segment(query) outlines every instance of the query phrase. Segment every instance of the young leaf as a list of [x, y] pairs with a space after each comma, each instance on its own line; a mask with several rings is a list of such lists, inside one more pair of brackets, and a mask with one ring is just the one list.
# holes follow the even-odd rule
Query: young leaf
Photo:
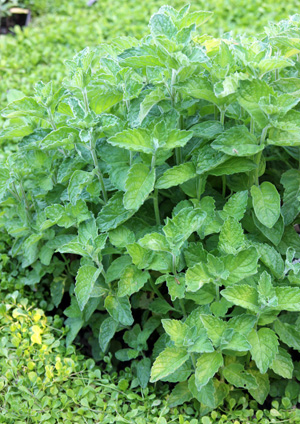
[[175, 347], [168, 347], [162, 351], [156, 359], [152, 367], [151, 373], [151, 377], [150, 381], [154, 382], [168, 376], [178, 369], [182, 365], [189, 359], [189, 355], [186, 350], [187, 349]]
[[272, 284], [271, 279], [271, 277], [265, 270], [261, 275], [259, 280], [258, 287], [259, 302], [263, 305], [265, 306], [276, 307], [278, 304], [278, 296], [277, 298], [275, 289]]
[[218, 372], [219, 368], [223, 366], [223, 357], [221, 353], [214, 351], [214, 352], [202, 354], [197, 361], [195, 373], [195, 383], [198, 389], [199, 390], [208, 383], [209, 380]]
[[262, 374], [266, 373], [275, 358], [278, 351], [278, 347], [279, 343], [276, 334], [271, 329], [267, 328], [262, 328], [257, 331], [256, 330], [252, 330], [248, 337], [248, 341], [249, 341], [252, 347], [250, 351], [251, 355], [255, 362], [258, 368]]
[[225, 221], [221, 229], [218, 246], [219, 249], [226, 254], [236, 254], [239, 250], [243, 248], [245, 243], [243, 230], [241, 225], [236, 219], [232, 217], [228, 217]]
[[229, 270], [229, 275], [224, 284], [227, 285], [235, 284], [243, 279], [256, 273], [257, 271], [257, 264], [259, 257], [257, 250], [253, 247], [251, 247], [246, 250], [241, 251], [236, 255], [231, 255], [225, 256], [223, 260], [225, 268], [228, 272]]
[[152, 108], [154, 106], [166, 98], [165, 93], [159, 88], [157, 88], [149, 93], [144, 99], [141, 104], [140, 107], [139, 120], [141, 124], [145, 118], [148, 114]]
[[167, 170], [156, 182], [155, 187], [159, 189], [166, 189], [175, 186], [179, 185], [195, 177], [196, 176], [196, 172], [194, 164], [190, 162], [187, 162], [174, 167]]
[[118, 192], [112, 197], [111, 197], [107, 203], [102, 209], [99, 213], [96, 221], [98, 227], [102, 232], [109, 231], [116, 228], [119, 225], [123, 223], [129, 219], [135, 212], [135, 210], [128, 210], [124, 208], [123, 201], [123, 192]]
[[129, 326], [133, 324], [134, 321], [132, 316], [130, 303], [127, 297], [122, 297], [120, 298], [113, 295], [110, 295], [106, 297], [104, 305], [108, 312], [111, 316], [116, 321], [125, 326]]
[[137, 152], [141, 152], [149, 154], [153, 153], [154, 149], [154, 145], [150, 134], [148, 130], [141, 128], [136, 128], [134, 129], [129, 129], [122, 132], [118, 133], [114, 136], [110, 137], [107, 141], [114, 146], [120, 147], [132, 151]]
[[256, 313], [259, 311], [258, 296], [257, 292], [255, 288], [245, 284], [237, 285], [227, 288], [221, 291], [222, 296], [223, 296], [230, 302], [234, 304], [250, 310]]
[[280, 197], [278, 192], [275, 186], [268, 182], [263, 182], [259, 187], [255, 186], [251, 186], [251, 194], [253, 202], [253, 206], [256, 216], [260, 222], [268, 228], [272, 228], [275, 224], [279, 218], [280, 214]]
[[125, 268], [122, 274], [118, 284], [118, 297], [130, 296], [134, 293], [139, 291], [145, 284], [149, 278], [149, 273], [146, 271], [142, 271], [138, 269], [135, 265], [130, 265]]
[[149, 170], [148, 166], [144, 164], [138, 163], [140, 164], [135, 164], [130, 168], [127, 179], [125, 185], [124, 205], [127, 210], [137, 210], [144, 202], [152, 191], [154, 187], [155, 179], [155, 169]]

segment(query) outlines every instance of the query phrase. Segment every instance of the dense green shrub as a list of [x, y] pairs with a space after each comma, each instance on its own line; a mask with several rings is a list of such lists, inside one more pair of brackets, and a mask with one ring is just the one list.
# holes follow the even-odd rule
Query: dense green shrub
[[194, 398], [201, 403], [201, 415], [215, 408], [231, 393], [246, 390], [262, 405], [267, 396], [289, 398], [294, 405], [300, 395], [299, 364], [293, 356], [300, 348], [299, 310], [300, 306], [299, 272], [300, 240], [295, 230], [300, 208], [299, 139], [299, 16], [269, 27], [260, 38], [219, 40], [208, 36], [197, 36], [195, 29], [211, 16], [210, 12], [188, 12], [188, 6], [178, 11], [166, 6], [150, 19], [151, 34], [142, 39], [121, 38], [93, 49], [87, 48], [66, 63], [69, 74], [59, 91], [53, 92], [52, 84], [37, 83], [34, 98], [14, 92], [15, 100], [1, 113], [8, 121], [0, 136], [4, 140], [19, 139], [19, 150], [1, 166], [2, 226], [15, 240], [10, 252], [28, 270], [28, 284], [35, 285], [46, 275], [55, 275], [51, 287], [53, 302], [57, 307], [70, 294], [70, 304], [65, 311], [69, 328], [67, 343], [71, 343], [82, 328], [97, 361], [110, 349], [117, 361], [130, 363], [142, 389], [147, 387], [151, 369], [151, 382], [161, 380], [176, 384], [169, 403], [174, 406]]

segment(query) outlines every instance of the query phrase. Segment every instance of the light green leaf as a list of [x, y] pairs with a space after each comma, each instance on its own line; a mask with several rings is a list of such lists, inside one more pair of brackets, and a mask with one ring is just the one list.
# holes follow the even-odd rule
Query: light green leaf
[[116, 296], [112, 295], [110, 295], [106, 297], [104, 305], [108, 312], [111, 316], [113, 318], [118, 322], [125, 326], [129, 326], [133, 324], [134, 320], [132, 316], [130, 303], [127, 297], [124, 297], [120, 298]]
[[63, 245], [57, 249], [58, 252], [63, 253], [71, 253], [82, 256], [88, 256], [88, 254], [86, 250], [85, 251], [85, 246], [84, 246], [78, 242], [77, 237], [76, 239], [69, 242]]
[[154, 149], [154, 145], [150, 134], [148, 130], [142, 128], [128, 129], [116, 134], [115, 136], [110, 137], [107, 141], [114, 146], [120, 147], [132, 151], [137, 152], [141, 152], [149, 154], [153, 153]]
[[195, 165], [191, 162], [187, 162], [174, 167], [167, 170], [156, 182], [155, 187], [159, 189], [166, 189], [183, 183], [195, 177], [196, 175]]
[[160, 146], [161, 149], [166, 150], [171, 150], [178, 147], [184, 147], [187, 143], [192, 137], [193, 136], [193, 132], [192, 131], [188, 131], [182, 130], [174, 129], [167, 133], [166, 139], [164, 139], [164, 143]]
[[83, 190], [93, 178], [93, 176], [91, 173], [79, 170], [76, 170], [72, 175], [69, 182], [68, 189], [68, 193], [70, 201], [73, 205], [75, 205], [81, 194]]
[[258, 283], [258, 287], [257, 289], [259, 297], [259, 302], [263, 305], [272, 307], [273, 305], [275, 308], [278, 304], [278, 298], [277, 298], [275, 289], [272, 284], [271, 277], [265, 270], [261, 275]]
[[60, 128], [51, 132], [44, 138], [40, 141], [39, 145], [43, 150], [47, 150], [56, 149], [60, 147], [71, 148], [73, 147], [76, 136], [78, 136], [78, 130], [70, 127], [60, 127]]
[[38, 104], [33, 97], [24, 97], [11, 103], [2, 111], [2, 116], [6, 118], [28, 117], [29, 116], [37, 117], [43, 119], [47, 119], [48, 117], [47, 113], [46, 108]]
[[275, 358], [278, 351], [278, 347], [279, 343], [276, 334], [271, 329], [267, 328], [262, 328], [257, 331], [256, 330], [252, 330], [248, 337], [248, 341], [249, 341], [252, 347], [250, 351], [252, 357], [261, 373], [263, 374], [266, 373]]
[[156, 13], [151, 17], [149, 25], [150, 27], [151, 33], [154, 38], [158, 36], [164, 35], [168, 38], [171, 39], [177, 32], [177, 30], [170, 17], [164, 14], [160, 13]]
[[152, 191], [154, 187], [155, 179], [155, 169], [149, 170], [148, 166], [142, 163], [138, 163], [133, 165], [130, 169], [128, 175], [125, 186], [124, 205], [127, 210], [133, 209], [137, 210], [144, 202]]
[[226, 270], [229, 271], [229, 275], [224, 284], [227, 285], [235, 284], [249, 276], [254, 275], [257, 271], [257, 264], [259, 257], [257, 250], [253, 247], [251, 247], [246, 250], [241, 251], [236, 255], [228, 255], [223, 258], [224, 264]]
[[245, 213], [247, 205], [248, 199], [248, 191], [244, 190], [246, 191], [240, 191], [232, 195], [229, 199], [224, 206], [222, 211], [219, 212], [222, 219], [226, 220], [226, 217], [232, 217], [239, 221], [242, 219]]
[[178, 320], [172, 319], [163, 319], [162, 322], [163, 327], [165, 331], [169, 336], [172, 341], [174, 342], [176, 346], [182, 347], [190, 345], [192, 342], [191, 338], [189, 341], [190, 334], [189, 333], [189, 327], [184, 323]]
[[232, 217], [228, 217], [225, 221], [221, 229], [218, 246], [219, 249], [226, 254], [236, 254], [239, 250], [243, 248], [245, 243], [244, 237], [244, 233], [241, 225], [236, 219]]
[[123, 248], [127, 246], [129, 244], [134, 242], [135, 240], [135, 234], [124, 225], [122, 225], [115, 229], [110, 231], [109, 234], [109, 239], [112, 244], [116, 247], [120, 247]]
[[197, 361], [195, 373], [195, 383], [198, 389], [199, 390], [208, 383], [211, 378], [218, 372], [219, 368], [223, 366], [223, 357], [221, 353], [214, 351], [214, 352], [202, 354]]
[[291, 355], [284, 349], [280, 347], [279, 346], [278, 352], [275, 357], [270, 367], [274, 372], [284, 378], [291, 379], [292, 379], [294, 367]]
[[148, 114], [152, 108], [154, 106], [166, 98], [165, 94], [160, 88], [156, 88], [156, 89], [152, 91], [145, 97], [140, 106], [139, 120], [141, 124], [145, 118]]
[[211, 145], [215, 149], [224, 153], [231, 156], [250, 156], [255, 154], [263, 150], [264, 146], [258, 144], [255, 136], [249, 132], [246, 126], [236, 126], [229, 129], [223, 133], [219, 135]]
[[263, 182], [259, 187], [255, 186], [251, 186], [251, 194], [253, 202], [253, 206], [256, 216], [260, 222], [268, 228], [272, 228], [280, 217], [280, 196], [275, 186], [268, 182]]
[[98, 228], [103, 232], [109, 231], [116, 228], [119, 225], [123, 223], [129, 219], [135, 212], [135, 210], [128, 210], [124, 208], [123, 201], [123, 193], [119, 192], [114, 195], [114, 196], [110, 198], [106, 205], [102, 208], [96, 220]]
[[97, 88], [89, 90], [88, 93], [89, 105], [92, 111], [99, 115], [105, 111], [108, 111], [111, 107], [123, 100], [123, 93], [119, 90], [113, 87], [109, 87], [108, 89], [101, 89], [98, 85]]
[[169, 397], [168, 402], [169, 406], [172, 408], [182, 404], [191, 400], [193, 396], [189, 389], [188, 381], [184, 381], [177, 384], [172, 391]]
[[239, 388], [256, 389], [258, 386], [257, 382], [254, 376], [253, 376], [248, 372], [244, 369], [243, 365], [238, 363], [231, 363], [223, 369], [223, 374], [225, 378], [229, 383], [234, 385], [234, 386]]
[[196, 27], [200, 26], [208, 20], [213, 16], [213, 12], [203, 11], [194, 11], [196, 12], [189, 13], [184, 16], [179, 23], [179, 27], [181, 28], [188, 27], [192, 24], [196, 24]]
[[152, 367], [151, 374], [151, 378], [150, 380], [152, 383], [165, 377], [166, 377], [174, 372], [189, 359], [189, 355], [186, 350], [187, 349], [175, 347], [168, 347], [162, 351], [156, 359]]
[[166, 282], [168, 289], [168, 291], [172, 301], [173, 301], [177, 298], [179, 299], [183, 299], [185, 294], [185, 278], [182, 276], [177, 275], [177, 277], [170, 275], [169, 274], [166, 278]]
[[138, 242], [142, 247], [155, 251], [164, 251], [169, 252], [170, 248], [167, 241], [165, 236], [163, 234], [157, 233], [149, 233], [139, 240]]
[[216, 405], [215, 396], [214, 398], [215, 390], [213, 382], [213, 379], [210, 379], [208, 383], [200, 388], [200, 389], [197, 388], [195, 375], [193, 375], [189, 378], [188, 382], [188, 386], [195, 399], [197, 399], [201, 404], [213, 409]]
[[101, 324], [99, 334], [99, 344], [102, 351], [105, 352], [107, 348], [109, 343], [115, 334], [117, 330], [118, 326], [118, 322], [113, 319], [114, 318], [108, 317]]
[[257, 317], [253, 315], [246, 314], [242, 314], [237, 316], [230, 319], [227, 324], [227, 328], [231, 328], [237, 332], [245, 336], [246, 336], [250, 333], [254, 326], [257, 320]]
[[103, 268], [97, 268], [93, 266], [87, 265], [83, 265], [85, 266], [80, 267], [77, 273], [76, 280], [75, 292], [78, 303], [81, 311], [83, 310], [91, 295], [94, 285], [102, 269]]
[[205, 145], [205, 146], [201, 148], [196, 159], [197, 163], [197, 167], [196, 170], [197, 174], [202, 174], [212, 170], [213, 169], [224, 162], [230, 158], [226, 155], [221, 152], [219, 152], [214, 149], [209, 145]]
[[207, 334], [210, 340], [211, 340], [215, 347], [219, 347], [218, 346], [221, 340], [223, 334], [226, 329], [226, 323], [222, 320], [212, 315], [201, 314], [200, 317], [202, 323], [204, 327], [207, 331]]
[[118, 297], [130, 296], [134, 293], [138, 292], [145, 284], [149, 278], [149, 273], [146, 271], [142, 271], [138, 269], [135, 265], [131, 265], [126, 267], [122, 274], [118, 284]]
[[250, 310], [256, 313], [259, 311], [258, 296], [257, 292], [255, 288], [245, 284], [238, 284], [240, 285], [235, 285], [227, 288], [221, 291], [222, 296], [223, 296], [230, 302], [234, 304]]
[[276, 287], [275, 289], [276, 295], [278, 299], [278, 305], [274, 305], [276, 309], [284, 310], [294, 312], [299, 312], [300, 310], [300, 288], [298, 287]]
[[299, 213], [300, 209], [300, 171], [296, 169], [290, 169], [282, 175], [281, 179], [281, 183], [284, 187], [283, 204], [282, 209], [282, 213], [284, 220], [285, 225], [288, 225], [292, 223]]

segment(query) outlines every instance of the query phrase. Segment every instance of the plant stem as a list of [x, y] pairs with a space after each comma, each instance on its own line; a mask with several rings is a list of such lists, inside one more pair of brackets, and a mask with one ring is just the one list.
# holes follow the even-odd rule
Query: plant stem
[[129, 162], [130, 166], [132, 166], [133, 158], [133, 152], [131, 151], [129, 151], [129, 156], [130, 154], [129, 158]]
[[[255, 162], [257, 166], [257, 167], [255, 170], [255, 185], [259, 186], [259, 167], [262, 154], [262, 151], [261, 151], [256, 155], [255, 160]], [[264, 142], [266, 138], [269, 127], [270, 126], [267, 126], [263, 129], [260, 140], [260, 144], [261, 146]]]
[[156, 223], [156, 225], [160, 226], [161, 224], [159, 209], [158, 198], [158, 189], [156, 189], [154, 190], [153, 201], [154, 208]]
[[155, 294], [157, 294], [157, 296], [164, 300], [165, 300], [164, 296], [162, 295], [157, 287], [154, 282], [150, 274], [150, 280], [149, 278], [150, 284]]
[[83, 90], [82, 88], [82, 93], [84, 101], [85, 109], [86, 113], [88, 113], [90, 111], [89, 106], [88, 98], [87, 93], [87, 91], [85, 87]]
[[219, 302], [220, 300], [220, 296], [219, 287], [216, 283], [215, 288], [216, 286], [216, 301]]
[[53, 129], [53, 130], [57, 130], [56, 124], [55, 124], [52, 112], [50, 107], [48, 107], [47, 110], [49, 118], [50, 123]]
[[219, 112], [217, 107], [218, 106], [214, 105], [214, 119], [217, 120], [218, 120], [218, 117], [219, 113], [217, 112]]
[[184, 302], [184, 300], [183, 299], [179, 299], [179, 303], [182, 311], [183, 316], [185, 319], [187, 315], [186, 312]]
[[220, 122], [223, 126], [225, 122], [225, 113], [226, 109], [224, 108], [223, 107], [220, 111]]
[[222, 195], [224, 199], [226, 195], [226, 177], [224, 174], [222, 177]]
[[100, 182], [102, 192], [104, 201], [106, 203], [108, 200], [107, 193], [105, 187], [102, 173], [99, 166], [97, 157], [95, 149], [92, 146], [90, 149], [94, 164], [99, 182]]
[[181, 149], [182, 148], [179, 147], [175, 148], [176, 166], [177, 165], [181, 164], [182, 160]]
[[253, 134], [254, 134], [255, 128], [255, 124], [253, 119], [251, 116], [250, 125], [250, 133]]

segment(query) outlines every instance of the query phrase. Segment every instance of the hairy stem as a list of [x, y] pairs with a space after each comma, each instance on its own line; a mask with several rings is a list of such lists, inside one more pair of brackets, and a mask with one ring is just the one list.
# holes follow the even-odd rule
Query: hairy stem
[[89, 106], [88, 98], [87, 93], [87, 91], [85, 87], [83, 90], [82, 88], [82, 92], [84, 103], [86, 113], [88, 113], [90, 111]]
[[91, 149], [90, 149], [93, 160], [94, 165], [96, 170], [97, 176], [100, 183], [104, 201], [106, 203], [108, 200], [107, 193], [105, 187], [102, 173], [99, 166], [97, 157], [95, 149], [92, 146]]
[[158, 189], [156, 189], [155, 188], [153, 197], [154, 213], [155, 213], [156, 225], [161, 225], [160, 214], [159, 210], [158, 197]]
[[47, 110], [50, 124], [51, 124], [53, 130], [57, 130], [56, 124], [55, 124], [52, 112], [50, 107], [48, 107]]

